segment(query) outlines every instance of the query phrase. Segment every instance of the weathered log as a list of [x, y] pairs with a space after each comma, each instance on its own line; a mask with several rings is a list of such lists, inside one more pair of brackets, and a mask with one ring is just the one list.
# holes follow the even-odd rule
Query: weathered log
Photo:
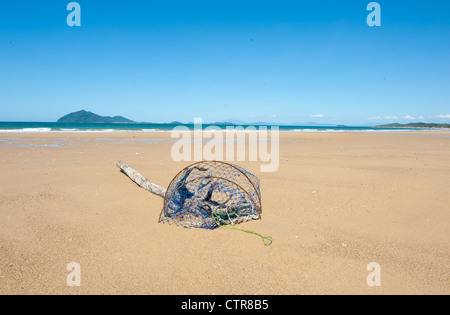
[[144, 189], [150, 192], [151, 193], [163, 198], [165, 198], [166, 193], [167, 189], [166, 188], [153, 183], [146, 178], [142, 175], [140, 174], [128, 165], [121, 161], [117, 161], [117, 165], [122, 171], [124, 173], [133, 181], [139, 186]]

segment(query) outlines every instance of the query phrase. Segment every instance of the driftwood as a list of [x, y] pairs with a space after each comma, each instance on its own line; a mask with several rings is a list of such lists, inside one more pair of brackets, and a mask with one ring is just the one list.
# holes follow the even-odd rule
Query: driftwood
[[121, 170], [124, 173], [133, 181], [139, 186], [144, 189], [160, 197], [165, 198], [166, 193], [167, 189], [166, 188], [153, 183], [125, 163], [121, 161], [120, 160], [117, 164], [117, 165]]

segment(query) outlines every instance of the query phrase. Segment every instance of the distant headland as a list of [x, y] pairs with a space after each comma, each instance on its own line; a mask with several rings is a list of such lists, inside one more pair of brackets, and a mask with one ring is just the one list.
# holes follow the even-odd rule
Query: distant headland
[[108, 116], [102, 116], [83, 110], [77, 112], [71, 113], [57, 120], [58, 123], [131, 123], [135, 122], [121, 116], [110, 117]]
[[382, 125], [377, 126], [375, 127], [392, 128], [450, 128], [450, 124], [427, 123], [422, 122], [416, 122], [418, 123], [413, 123], [403, 124], [397, 123]]

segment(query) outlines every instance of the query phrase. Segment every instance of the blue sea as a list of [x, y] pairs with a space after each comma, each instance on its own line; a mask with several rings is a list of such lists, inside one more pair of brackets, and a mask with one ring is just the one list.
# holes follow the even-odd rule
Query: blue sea
[[[46, 122], [0, 122], [0, 133], [36, 133], [93, 132], [165, 132], [172, 131], [175, 127], [184, 126], [194, 131], [194, 124], [150, 123], [96, 123], [90, 124]], [[282, 132], [385, 132], [389, 131], [426, 130], [428, 129], [417, 129], [370, 127], [346, 126], [298, 126], [280, 125], [278, 129]], [[203, 129], [208, 127], [215, 126], [217, 130], [226, 130], [227, 126], [232, 127], [236, 127], [236, 125], [208, 124], [202, 124]], [[254, 126], [258, 128], [265, 125], [241, 125], [245, 128], [250, 126]], [[269, 130], [271, 126], [267, 126]]]

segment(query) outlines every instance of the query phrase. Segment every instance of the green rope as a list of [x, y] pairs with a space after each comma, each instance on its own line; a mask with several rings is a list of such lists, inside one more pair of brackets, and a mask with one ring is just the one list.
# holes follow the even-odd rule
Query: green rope
[[[272, 244], [272, 237], [270, 236], [264, 236], [254, 231], [241, 229], [235, 227], [221, 218], [220, 219], [220, 215], [216, 212], [212, 212], [212, 217], [216, 224], [220, 227], [226, 227], [235, 230], [259, 236], [262, 240], [265, 246], [268, 246]], [[235, 211], [229, 214], [227, 213], [228, 216], [235, 214], [238, 210], [235, 210]]]

